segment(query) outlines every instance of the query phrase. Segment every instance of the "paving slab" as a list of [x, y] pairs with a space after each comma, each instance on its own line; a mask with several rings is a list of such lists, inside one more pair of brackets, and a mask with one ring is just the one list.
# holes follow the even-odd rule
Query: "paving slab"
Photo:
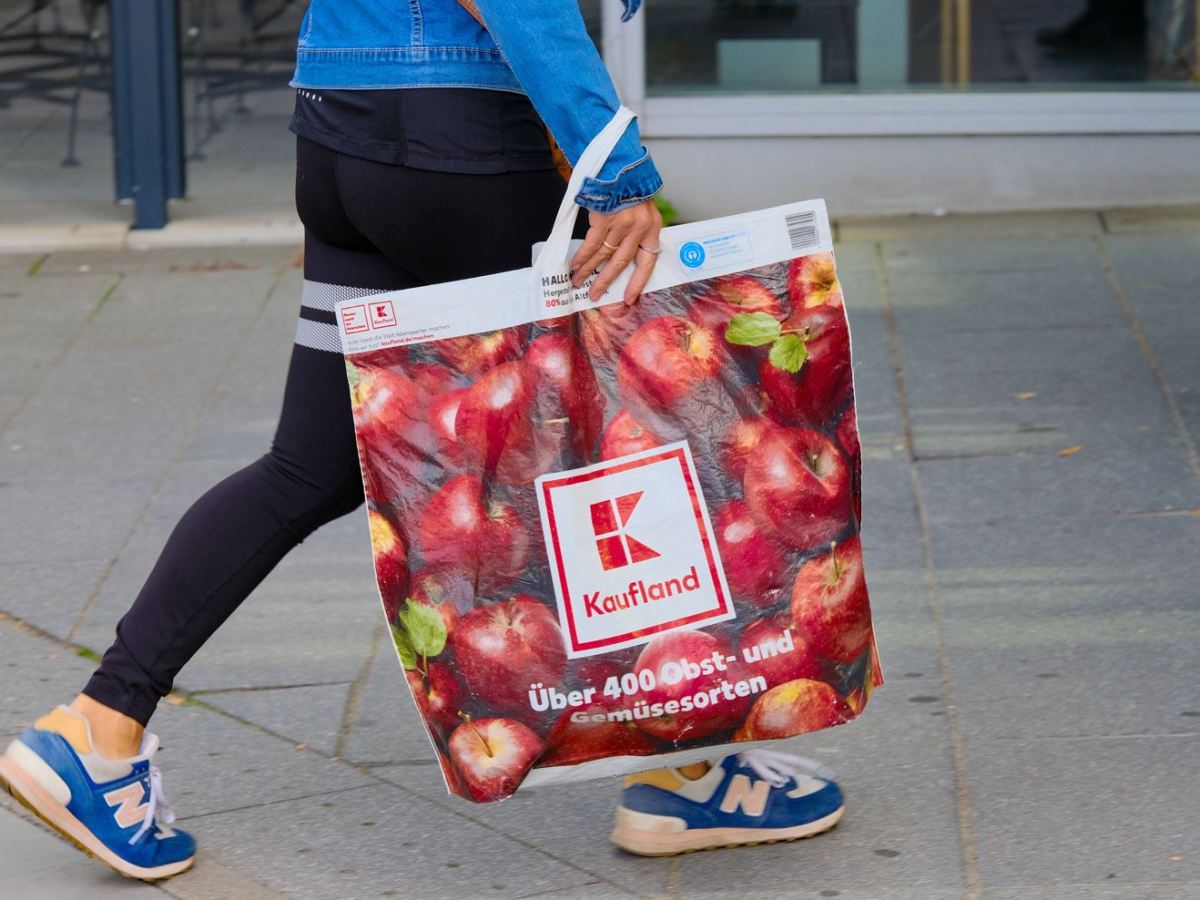
[[513, 898], [544, 894], [594, 883], [595, 876], [493, 831], [389, 784], [377, 783], [352, 791], [273, 805], [268, 819], [259, 808], [197, 818], [188, 823], [209, 852], [232, 866], [260, 873], [268, 886], [300, 897], [352, 897], [389, 892], [388, 896], [432, 898], [484, 897]]
[[0, 618], [0, 736], [18, 734], [59, 703], [69, 703], [82, 688], [94, 667], [94, 662], [82, 658], [71, 648], [49, 640], [5, 618]]
[[218, 708], [304, 746], [323, 755], [334, 756], [350, 689], [350, 683], [339, 683], [272, 689], [235, 690], [203, 693], [200, 697], [204, 704]]
[[[1200, 781], [1200, 736], [1151, 736], [1114, 739], [967, 741], [966, 752], [983, 882], [993, 888], [1115, 883], [1124, 886], [1128, 896], [1142, 897], [1141, 886], [1193, 885], [1200, 880], [1200, 854], [1196, 853], [1194, 818], [1198, 800], [1195, 787]], [[1138, 813], [1151, 803], [1153, 814]]]
[[161, 900], [165, 895], [155, 887], [126, 879], [99, 862], [87, 857], [20, 807], [6, 792], [0, 791], [0, 843], [5, 860], [20, 860], [21, 864], [15, 872], [6, 867], [0, 886], [0, 900], [23, 900], [36, 897], [58, 900], [102, 900], [156, 898]]

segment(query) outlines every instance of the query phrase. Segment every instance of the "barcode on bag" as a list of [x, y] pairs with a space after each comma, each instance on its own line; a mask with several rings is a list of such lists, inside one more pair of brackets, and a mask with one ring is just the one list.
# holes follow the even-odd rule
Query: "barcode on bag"
[[820, 239], [816, 217], [816, 211], [808, 210], [785, 216], [785, 220], [792, 250], [799, 251], [807, 250], [820, 246]]

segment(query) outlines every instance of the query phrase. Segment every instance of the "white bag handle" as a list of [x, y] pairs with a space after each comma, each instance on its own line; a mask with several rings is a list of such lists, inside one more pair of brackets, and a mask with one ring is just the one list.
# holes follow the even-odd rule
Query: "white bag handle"
[[636, 113], [622, 105], [613, 118], [585, 149], [574, 168], [550, 235], [534, 263], [534, 269], [541, 271], [562, 268], [565, 263], [579, 207], [575, 204], [575, 198], [582, 188], [585, 179], [597, 176]]

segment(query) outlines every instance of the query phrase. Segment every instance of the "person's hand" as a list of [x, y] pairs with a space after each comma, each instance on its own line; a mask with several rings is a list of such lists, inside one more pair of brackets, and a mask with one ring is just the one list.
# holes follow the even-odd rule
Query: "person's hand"
[[631, 303], [641, 294], [654, 268], [661, 250], [659, 242], [663, 219], [652, 199], [610, 214], [589, 212], [590, 226], [582, 245], [571, 261], [572, 283], [577, 288], [603, 266], [588, 292], [593, 301], [601, 298], [618, 275], [631, 263], [636, 267], [624, 292], [625, 303]]

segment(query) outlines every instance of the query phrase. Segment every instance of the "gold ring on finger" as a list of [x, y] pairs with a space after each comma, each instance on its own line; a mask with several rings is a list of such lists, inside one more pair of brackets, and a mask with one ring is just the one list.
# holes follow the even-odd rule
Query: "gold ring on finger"
[[608, 253], [612, 253], [619, 249], [619, 247], [614, 245], [609, 244], [607, 241], [602, 241], [602, 246], [610, 252]]

